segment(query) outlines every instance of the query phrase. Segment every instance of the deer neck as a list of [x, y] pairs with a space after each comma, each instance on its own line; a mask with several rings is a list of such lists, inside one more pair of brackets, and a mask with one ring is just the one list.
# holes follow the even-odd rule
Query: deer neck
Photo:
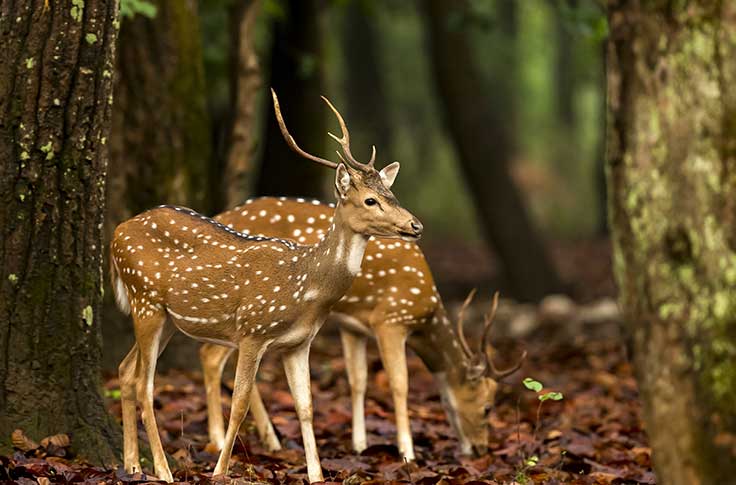
[[312, 275], [311, 280], [323, 285], [329, 286], [329, 294], [334, 296], [336, 300], [342, 297], [352, 284], [354, 279], [360, 270], [363, 257], [369, 237], [351, 229], [346, 220], [339, 203], [336, 208], [332, 223], [323, 240], [308, 250], [309, 255], [307, 263]]
[[436, 295], [439, 301], [436, 312], [430, 322], [417, 334], [418, 338], [409, 341], [412, 348], [420, 357], [431, 372], [436, 375], [443, 375], [445, 380], [450, 384], [462, 382], [469, 372], [472, 364], [470, 360], [463, 350], [455, 325], [450, 320], [439, 296]]

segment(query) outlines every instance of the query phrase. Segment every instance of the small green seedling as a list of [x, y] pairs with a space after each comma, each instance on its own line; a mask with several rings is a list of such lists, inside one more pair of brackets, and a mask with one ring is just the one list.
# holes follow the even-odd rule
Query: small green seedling
[[531, 378], [527, 377], [523, 381], [524, 386], [528, 389], [533, 390], [531, 391], [537, 392], [541, 391], [543, 387], [542, 383]]
[[549, 392], [538, 396], [538, 399], [543, 402], [543, 401], [550, 400], [559, 401], [563, 399], [563, 394], [559, 392]]
[[[534, 445], [533, 451], [538, 448], [537, 439], [537, 435], [541, 421], [541, 409], [544, 402], [549, 400], [558, 401], [562, 400], [564, 396], [561, 392], [554, 391], [550, 391], [542, 393], [544, 387], [542, 383], [530, 377], [526, 377], [522, 382], [526, 388], [536, 393], [539, 403], [537, 407], [536, 420], [533, 430], [532, 441]], [[516, 481], [522, 484], [528, 483], [529, 479], [528, 475], [528, 471], [536, 466], [539, 462], [539, 456], [535, 454], [528, 456], [521, 447], [520, 449], [521, 457], [521, 464], [516, 475]]]

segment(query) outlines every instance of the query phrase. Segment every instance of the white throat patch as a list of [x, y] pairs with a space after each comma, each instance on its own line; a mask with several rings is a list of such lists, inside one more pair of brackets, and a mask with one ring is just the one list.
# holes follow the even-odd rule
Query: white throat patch
[[367, 244], [366, 238], [359, 234], [356, 234], [352, 236], [348, 249], [348, 269], [352, 275], [356, 275], [360, 270], [362, 261]]

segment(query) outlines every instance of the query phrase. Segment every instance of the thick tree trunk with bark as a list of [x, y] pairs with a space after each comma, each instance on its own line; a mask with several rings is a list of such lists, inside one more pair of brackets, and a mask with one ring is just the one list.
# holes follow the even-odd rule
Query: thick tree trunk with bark
[[658, 482], [667, 485], [704, 485], [733, 483], [736, 476], [736, 293], [736, 90], [736, 5], [732, 2], [690, 1], [684, 9], [668, 1], [643, 2], [608, 1], [610, 30], [608, 77], [609, 110], [608, 161], [609, 204], [614, 246], [614, 266], [629, 330]]
[[83, 3], [17, 1], [0, 3], [0, 231], [0, 411], [0, 447], [7, 447], [11, 432], [18, 427], [35, 440], [57, 433], [70, 433], [74, 450], [96, 463], [115, 463], [120, 429], [107, 414], [100, 394], [101, 320], [98, 310], [102, 296], [103, 222], [108, 133], [112, 105], [112, 79], [118, 23], [117, 1], [87, 0]]
[[232, 110], [224, 175], [222, 185], [224, 189], [222, 203], [218, 209], [229, 209], [243, 202], [252, 192], [256, 131], [257, 104], [256, 97], [262, 84], [260, 67], [254, 44], [254, 33], [255, 23], [260, 10], [261, 0], [245, 0], [234, 3], [230, 9], [231, 34], [230, 57], [230, 95]]
[[508, 102], [513, 98], [510, 83], [499, 81], [490, 89], [484, 84], [472, 53], [467, 34], [463, 27], [453, 26], [448, 21], [467, 9], [465, 0], [429, 0], [425, 4], [431, 54], [435, 76], [448, 129], [460, 157], [461, 166], [479, 213], [486, 239], [494, 248], [502, 261], [512, 294], [521, 300], [537, 300], [550, 293], [561, 291], [560, 281], [543, 244], [532, 223], [523, 200], [510, 175], [508, 164], [513, 155], [513, 111]]
[[[319, 96], [325, 95], [323, 57], [321, 0], [290, 0], [284, 3], [287, 8], [286, 17], [273, 21], [273, 41], [270, 64], [270, 84], [278, 95], [287, 127], [299, 145], [308, 152], [324, 157], [329, 157], [333, 150], [327, 151], [327, 130], [326, 115], [330, 112]], [[265, 143], [259, 177], [257, 192], [264, 195], [297, 195], [319, 197], [324, 196], [325, 176], [332, 174], [322, 166], [307, 160], [291, 151], [282, 137], [276, 121], [269, 94], [264, 113], [266, 117]], [[337, 126], [336, 122], [328, 126]]]
[[[106, 244], [117, 224], [143, 211], [160, 204], [181, 204], [207, 213], [211, 210], [208, 178], [211, 153], [209, 116], [206, 107], [206, 91], [197, 5], [194, 0], [158, 0], [156, 17], [150, 19], [142, 15], [122, 19], [116, 68], [115, 95], [110, 142], [110, 165], [108, 183], [108, 207], [106, 225]], [[104, 309], [105, 368], [116, 368], [134, 341], [131, 320], [117, 309], [107, 277], [107, 288]], [[162, 363], [180, 364], [196, 357], [196, 346], [186, 343], [184, 349], [164, 354]], [[187, 343], [191, 339], [176, 338]]]

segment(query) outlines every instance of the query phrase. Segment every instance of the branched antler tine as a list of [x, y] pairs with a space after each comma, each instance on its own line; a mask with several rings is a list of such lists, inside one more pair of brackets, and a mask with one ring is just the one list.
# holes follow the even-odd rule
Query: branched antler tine
[[457, 331], [461, 346], [467, 357], [473, 359], [473, 353], [465, 338], [464, 333], [464, 327], [463, 329], [464, 322], [465, 312], [472, 301], [476, 293], [476, 289], [474, 287], [469, 293], [462, 305], [458, 314], [457, 325]]
[[495, 292], [492, 301], [490, 310], [484, 316], [484, 326], [482, 338], [481, 343], [481, 351], [484, 351], [488, 344], [488, 340], [490, 337], [490, 333], [493, 321], [494, 321], [498, 305], [499, 296], [499, 292]]
[[372, 145], [372, 154], [370, 159], [368, 163], [369, 166], [373, 166], [375, 162], [376, 152], [376, 150], [375, 145]]
[[339, 150], [336, 150], [336, 153], [339, 159], [344, 163], [346, 163], [345, 159], [341, 153], [340, 154]]
[[290, 133], [289, 133], [284, 121], [277, 96], [273, 88], [271, 90], [276, 118], [281, 132], [288, 145], [293, 151], [306, 158], [334, 169], [339, 165], [336, 163], [310, 154], [306, 152], [299, 147]]
[[488, 359], [489, 367], [491, 371], [494, 375], [499, 380], [512, 374], [521, 368], [528, 354], [528, 353], [525, 349], [522, 354], [517, 363], [506, 369], [501, 370], [497, 369], [490, 358]]
[[490, 310], [484, 317], [484, 329], [481, 344], [481, 352], [485, 358], [486, 370], [492, 372], [495, 378], [501, 379], [517, 371], [522, 365], [527, 356], [527, 352], [525, 349], [517, 363], [506, 369], [500, 370], [496, 367], [491, 356], [488, 351], [491, 329], [498, 306], [499, 292], [495, 292]]
[[325, 96], [320, 96], [323, 100], [334, 113], [340, 126], [342, 133], [342, 137], [340, 138], [330, 132], [328, 135], [338, 142], [342, 147], [343, 151], [348, 162], [356, 167], [361, 167], [364, 165], [357, 161], [353, 156], [350, 149], [350, 140], [348, 128], [343, 118], [339, 112], [335, 107]]

